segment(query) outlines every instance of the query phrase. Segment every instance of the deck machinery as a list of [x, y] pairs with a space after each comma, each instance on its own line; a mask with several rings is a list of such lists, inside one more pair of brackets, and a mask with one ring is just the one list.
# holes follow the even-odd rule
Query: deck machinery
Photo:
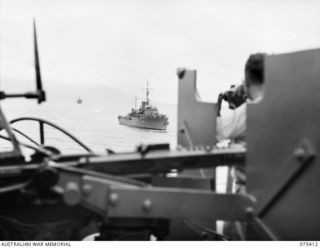
[[[229, 240], [232, 236], [227, 233], [217, 233], [216, 220], [235, 222], [239, 240], [320, 240], [320, 196], [319, 192], [320, 176], [320, 164], [319, 160], [320, 144], [319, 128], [320, 124], [320, 49], [285, 54], [267, 56], [265, 68], [266, 78], [266, 94], [262, 103], [248, 106], [248, 133], [246, 147], [231, 146], [223, 149], [217, 148], [215, 136], [216, 104], [202, 102], [196, 92], [196, 71], [184, 69], [178, 69], [179, 92], [178, 99], [178, 148], [172, 151], [167, 144], [139, 146], [136, 152], [98, 155], [65, 130], [46, 120], [26, 117], [8, 121], [0, 108], [1, 138], [7, 140], [12, 146], [12, 151], [0, 151], [0, 239], [5, 240], [80, 240], [93, 233], [97, 233], [95, 240], [150, 240], [151, 236], [159, 240]], [[214, 168], [220, 166], [238, 166], [245, 167], [247, 178], [246, 193], [217, 193], [215, 189], [215, 177]], [[54, 127], [63, 132], [85, 149], [83, 154], [64, 155], [57, 147], [50, 147], [46, 140], [46, 125]], [[10, 97], [36, 98], [40, 102], [46, 99], [42, 88], [36, 36], [34, 32], [37, 91], [24, 94], [14, 94], [0, 93], [1, 101]], [[14, 127], [14, 122], [35, 121], [39, 123], [40, 141], [36, 140]], [[33, 154], [28, 162], [20, 147], [31, 149]], [[29, 139], [30, 144], [22, 143], [18, 138], [19, 134]], [[179, 174], [175, 177], [167, 176], [173, 171]], [[201, 169], [201, 176], [196, 175]]]

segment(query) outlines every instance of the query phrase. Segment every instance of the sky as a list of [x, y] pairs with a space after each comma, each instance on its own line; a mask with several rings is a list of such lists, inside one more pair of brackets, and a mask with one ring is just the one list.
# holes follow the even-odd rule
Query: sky
[[101, 89], [110, 89], [129, 95], [143, 95], [143, 88], [148, 80], [152, 88], [151, 96], [154, 100], [170, 103], [177, 103], [177, 83], [176, 68], [183, 67], [197, 70], [199, 95], [206, 101], [215, 101], [218, 93], [226, 89], [232, 84], [242, 83], [243, 75], [243, 67], [248, 56], [254, 52], [283, 53], [320, 47], [320, 1], [303, 0], [299, 1], [249, 0], [121, 0], [0, 0], [0, 88], [9, 88], [13, 81], [25, 82], [21, 88], [34, 89], [32, 18], [36, 18], [42, 77], [45, 85], [50, 89], [66, 87], [76, 99], [80, 93], [89, 95]]

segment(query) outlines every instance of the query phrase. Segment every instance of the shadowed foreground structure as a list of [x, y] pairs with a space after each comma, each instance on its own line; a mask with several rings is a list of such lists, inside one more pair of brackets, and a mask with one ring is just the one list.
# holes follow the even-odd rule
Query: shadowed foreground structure
[[[248, 106], [248, 128], [247, 147], [231, 146], [224, 149], [217, 148], [215, 136], [216, 104], [202, 102], [196, 91], [196, 72], [185, 69], [178, 70], [179, 88], [178, 103], [178, 150], [172, 150], [165, 144], [141, 146], [133, 153], [115, 153], [111, 151], [105, 155], [96, 154], [79, 140], [60, 127], [41, 119], [32, 119], [39, 122], [39, 142], [16, 129], [13, 123], [25, 121], [31, 118], [16, 119], [10, 124], [0, 108], [1, 138], [8, 140], [13, 150], [0, 152], [0, 175], [1, 179], [0, 194], [1, 203], [0, 212], [0, 238], [4, 240], [78, 240], [98, 231], [97, 240], [150, 240], [151, 234], [159, 240], [223, 240], [232, 238], [227, 233], [217, 234], [216, 220], [231, 221], [244, 224], [235, 226], [240, 238], [246, 240], [319, 240], [320, 198], [319, 190], [320, 176], [319, 155], [320, 149], [319, 118], [320, 94], [320, 49], [286, 54], [274, 55], [266, 57], [266, 94], [262, 103]], [[224, 165], [245, 167], [247, 178], [247, 192], [218, 194], [215, 190], [215, 168]], [[83, 154], [65, 155], [56, 147], [46, 146], [46, 125], [51, 125], [70, 137], [85, 149]], [[8, 94], [0, 91], [1, 100], [14, 97], [36, 98], [40, 103], [45, 100], [45, 93], [42, 87], [37, 45], [35, 32], [35, 47], [36, 91], [23, 94]], [[27, 160], [21, 150], [22, 147], [34, 150], [31, 160]], [[18, 134], [28, 138], [30, 144], [21, 143], [17, 138]], [[176, 177], [169, 176], [171, 172], [178, 173]]]

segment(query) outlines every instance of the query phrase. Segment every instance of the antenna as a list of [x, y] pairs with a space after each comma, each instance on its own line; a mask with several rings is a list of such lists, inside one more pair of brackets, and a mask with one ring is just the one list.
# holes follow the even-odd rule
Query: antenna
[[21, 93], [15, 94], [8, 94], [2, 91], [0, 91], [0, 100], [3, 100], [7, 98], [19, 98], [23, 97], [28, 98], [34, 98], [38, 99], [39, 104], [47, 99], [46, 98], [45, 92], [42, 88], [42, 84], [41, 77], [40, 68], [39, 57], [37, 41], [36, 26], [35, 19], [33, 19], [33, 28], [34, 48], [34, 54], [36, 81], [36, 91], [32, 92]]
[[142, 89], [146, 89], [146, 102], [148, 106], [149, 103], [149, 96], [150, 90], [153, 88], [149, 88], [149, 83], [147, 80], [147, 88], [144, 88]]

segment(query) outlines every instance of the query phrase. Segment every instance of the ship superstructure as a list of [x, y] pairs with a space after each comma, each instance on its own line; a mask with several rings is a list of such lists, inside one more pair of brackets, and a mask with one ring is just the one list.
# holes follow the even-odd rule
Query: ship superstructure
[[149, 88], [149, 84], [147, 81], [146, 96], [146, 100], [141, 102], [141, 106], [137, 109], [136, 107], [131, 109], [131, 112], [124, 116], [120, 115], [118, 117], [119, 124], [127, 125], [129, 126], [147, 129], [163, 130], [167, 130], [166, 129], [169, 123], [168, 121], [168, 117], [164, 114], [160, 114], [157, 108], [156, 107], [151, 105], [150, 102], [149, 96], [150, 92]]

